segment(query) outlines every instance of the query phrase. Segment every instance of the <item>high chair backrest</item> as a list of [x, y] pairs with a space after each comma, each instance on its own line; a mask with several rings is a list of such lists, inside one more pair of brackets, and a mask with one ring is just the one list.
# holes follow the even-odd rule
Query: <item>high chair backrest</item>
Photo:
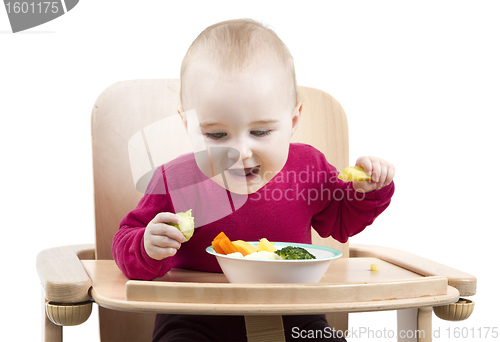
[[[134, 208], [144, 193], [136, 189], [144, 185], [145, 174], [177, 155], [191, 151], [191, 145], [177, 112], [179, 101], [179, 79], [152, 79], [123, 81], [112, 85], [103, 91], [95, 102], [92, 113], [92, 133], [96, 234], [96, 259], [112, 259], [112, 239], [118, 229], [120, 220]], [[340, 104], [330, 95], [320, 90], [299, 86], [299, 98], [304, 102], [301, 121], [292, 141], [310, 144], [323, 152], [330, 163], [340, 169], [348, 166], [348, 133], [346, 116]], [[348, 243], [341, 244], [331, 238], [322, 239], [313, 231], [313, 243], [330, 246], [341, 250], [346, 258], [348, 255]], [[127, 324], [119, 319], [104, 320], [101, 313], [101, 327], [116, 325], [116, 330], [126, 329]], [[168, 138], [168, 144], [152, 144], [153, 141], [161, 141]]]

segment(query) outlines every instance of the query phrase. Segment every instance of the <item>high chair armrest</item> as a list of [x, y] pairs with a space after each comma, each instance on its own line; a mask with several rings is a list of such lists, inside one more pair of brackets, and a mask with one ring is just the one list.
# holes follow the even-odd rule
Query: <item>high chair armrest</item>
[[358, 244], [350, 244], [349, 256], [354, 258], [359, 257], [375, 257], [424, 276], [444, 276], [448, 278], [448, 284], [453, 287], [459, 290], [461, 296], [471, 296], [475, 294], [477, 281], [475, 276], [469, 274], [408, 252], [392, 248], [378, 246]]
[[95, 259], [95, 244], [83, 244], [79, 245], [65, 246], [48, 249], [41, 252], [37, 255], [37, 271], [42, 285], [45, 291], [45, 297], [49, 302], [64, 303], [75, 303], [87, 301], [91, 298], [88, 292], [93, 283], [79, 260], [88, 259]]

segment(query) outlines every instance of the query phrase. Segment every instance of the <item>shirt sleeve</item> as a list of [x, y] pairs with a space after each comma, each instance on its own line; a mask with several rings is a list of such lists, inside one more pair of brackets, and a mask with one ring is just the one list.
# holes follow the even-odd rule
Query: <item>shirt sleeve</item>
[[348, 238], [359, 233], [374, 222], [375, 218], [381, 214], [389, 205], [395, 189], [394, 182], [380, 189], [365, 193], [360, 193], [355, 191], [351, 182], [344, 182], [338, 178], [338, 171], [326, 161], [323, 154], [320, 160], [320, 167], [326, 168], [331, 176], [328, 180], [320, 185], [329, 190], [330, 196], [317, 208], [317, 212], [313, 215], [311, 223], [313, 227], [321, 237], [326, 237], [331, 236], [338, 241], [342, 243], [347, 242]]
[[144, 196], [140, 200], [136, 208], [130, 212], [121, 220], [119, 228], [113, 239], [113, 244], [112, 249], [115, 262], [128, 279], [133, 279], [150, 280], [164, 275], [171, 269], [171, 257], [161, 260], [152, 259], [146, 252], [144, 246], [144, 233], [147, 225], [159, 212], [173, 212], [173, 208], [172, 203], [168, 194], [165, 190], [166, 186], [165, 178], [162, 171], [162, 166], [155, 171]]

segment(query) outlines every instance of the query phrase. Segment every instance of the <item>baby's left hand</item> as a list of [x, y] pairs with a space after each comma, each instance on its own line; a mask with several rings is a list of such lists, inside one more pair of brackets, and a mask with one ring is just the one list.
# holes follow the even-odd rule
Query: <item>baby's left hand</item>
[[353, 182], [353, 187], [356, 191], [361, 192], [369, 192], [374, 190], [379, 189], [391, 183], [394, 177], [395, 173], [395, 167], [390, 163], [380, 158], [369, 156], [364, 156], [359, 158], [358, 158], [355, 165], [363, 167], [366, 173], [372, 176], [372, 180], [368, 181], [358, 182]]

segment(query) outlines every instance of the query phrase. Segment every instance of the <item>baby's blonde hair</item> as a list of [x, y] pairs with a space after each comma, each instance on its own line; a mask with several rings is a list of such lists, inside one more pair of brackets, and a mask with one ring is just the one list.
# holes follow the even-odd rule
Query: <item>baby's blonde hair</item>
[[208, 27], [195, 39], [184, 57], [181, 68], [181, 88], [180, 93], [181, 103], [185, 103], [186, 85], [195, 66], [201, 65], [216, 68], [231, 75], [238, 74], [249, 70], [250, 66], [273, 63], [273, 67], [282, 67], [288, 80], [290, 98], [294, 107], [298, 99], [298, 90], [293, 59], [287, 47], [274, 31], [260, 23], [251, 19], [235, 19], [221, 22]]

